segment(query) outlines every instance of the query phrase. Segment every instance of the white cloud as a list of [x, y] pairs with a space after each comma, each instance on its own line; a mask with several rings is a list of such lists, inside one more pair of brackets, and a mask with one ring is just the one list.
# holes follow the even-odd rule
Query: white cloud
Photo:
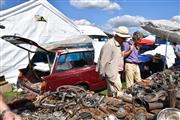
[[174, 16], [171, 20], [176, 22], [179, 23], [180, 23], [180, 15], [176, 15], [178, 16]]
[[[170, 26], [172, 25], [169, 23], [173, 23], [171, 21], [175, 22], [180, 23], [180, 16], [174, 16], [171, 20], [159, 19], [157, 20], [147, 19], [142, 16], [136, 16], [126, 15], [122, 15], [124, 16], [119, 16], [109, 19], [105, 25], [101, 25], [100, 28], [107, 32], [108, 32], [112, 33], [116, 28], [120, 26], [124, 26], [128, 27], [131, 34], [135, 31], [139, 30], [140, 31], [146, 34], [147, 34], [149, 33], [140, 27], [141, 22], [150, 21], [161, 23], [163, 24], [164, 23], [168, 23], [169, 27]], [[76, 24], [81, 25], [94, 25], [96, 24], [92, 23], [85, 19], [80, 19], [82, 20], [78, 20], [74, 21]]]
[[133, 27], [137, 27], [141, 25], [139, 24], [144, 21], [145, 21], [145, 18], [141, 16], [137, 16], [123, 15], [124, 16], [119, 16], [109, 19], [107, 23], [109, 25], [113, 27], [111, 28], [115, 28], [119, 26]]
[[80, 19], [82, 20], [76, 20], [73, 22], [77, 25], [94, 25], [94, 24], [85, 19]]
[[98, 8], [104, 10], [117, 10], [121, 9], [120, 5], [116, 3], [109, 0], [70, 0], [70, 4], [74, 6], [74, 7], [81, 8]]
[[111, 3], [104, 8], [103, 10], [111, 11], [114, 10], [119, 10], [120, 8], [119, 4], [118, 4], [114, 2], [112, 3]]
[[141, 23], [147, 21], [151, 21], [156, 23], [167, 24], [168, 24], [169, 27], [172, 27], [170, 26], [174, 27], [174, 22], [179, 23], [180, 23], [180, 16], [177, 16], [179, 15], [173, 17], [171, 20], [159, 19], [157, 20], [147, 19], [142, 16], [138, 16], [122, 15], [124, 16], [119, 16], [112, 18], [108, 20], [106, 25], [104, 26], [106, 27], [102, 27], [106, 30], [104, 31], [114, 31], [117, 27], [121, 26], [125, 26], [129, 28], [130, 33], [131, 33], [137, 30], [141, 31], [145, 33], [145, 29], [144, 31], [140, 26]]
[[0, 5], [4, 4], [5, 2], [5, 0], [0, 0]]
[[106, 27], [103, 27], [105, 30], [106, 31], [112, 32], [113, 31], [118, 27], [121, 26], [125, 26], [129, 28], [130, 33], [132, 33], [138, 30], [139, 31], [145, 32], [140, 26], [141, 22], [147, 21], [146, 20], [144, 17], [140, 16], [122, 15], [124, 16], [119, 16], [112, 18], [108, 20], [106, 25], [104, 26]]

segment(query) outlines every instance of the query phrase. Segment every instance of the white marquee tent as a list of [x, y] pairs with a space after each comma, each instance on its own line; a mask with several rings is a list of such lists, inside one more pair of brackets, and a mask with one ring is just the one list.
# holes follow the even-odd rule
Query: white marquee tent
[[[0, 33], [0, 37], [4, 35], [15, 35], [30, 39], [34, 41], [39, 44], [44, 43], [51, 43], [51, 42], [63, 40], [71, 36], [76, 35], [80, 35], [81, 33], [78, 28], [73, 22], [54, 7], [46, 0], [31, 0], [27, 2], [6, 10], [0, 11], [0, 27], [1, 25]], [[0, 38], [0, 76], [5, 75], [6, 80], [10, 82], [11, 83], [16, 83], [17, 81], [18, 69], [26, 67], [28, 63], [28, 53], [25, 51], [7, 42]]]
[[180, 44], [180, 24], [176, 22], [174, 22], [167, 20], [158, 20], [156, 21], [149, 21], [142, 23], [141, 27], [147, 31], [153, 34], [157, 35], [161, 37], [169, 40], [173, 42], [177, 42], [175, 43]]
[[[155, 21], [149, 21], [142, 23], [141, 27], [147, 31], [151, 33], [166, 39], [167, 40], [169, 40], [178, 44], [180, 44], [180, 24], [178, 23], [167, 20], [159, 20]], [[166, 63], [168, 68], [172, 66], [175, 62], [175, 58], [176, 58], [173, 47], [172, 45], [168, 45], [168, 42], [166, 42], [166, 45], [161, 45], [156, 48], [156, 49], [149, 51], [148, 51], [143, 54], [147, 54], [156, 55], [154, 54], [158, 53], [162, 55], [165, 56], [166, 60]]]

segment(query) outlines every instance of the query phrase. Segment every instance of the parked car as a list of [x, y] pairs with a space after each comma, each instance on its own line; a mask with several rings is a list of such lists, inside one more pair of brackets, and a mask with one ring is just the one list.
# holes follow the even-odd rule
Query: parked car
[[[24, 89], [33, 91], [37, 93], [39, 93], [42, 91], [55, 91], [57, 87], [61, 86], [62, 85], [75, 85], [80, 86], [86, 89], [92, 90], [94, 91], [104, 89], [106, 88], [106, 81], [100, 79], [99, 74], [95, 71], [96, 67], [94, 63], [94, 49], [92, 48], [81, 47], [71, 48], [60, 48], [49, 51], [41, 47], [36, 43], [33, 41], [20, 37], [15, 36], [11, 36], [11, 40], [6, 36], [2, 39], [4, 39], [13, 44], [19, 47], [22, 42], [27, 44], [34, 45], [40, 50], [36, 51], [35, 50], [35, 54], [33, 58], [31, 59], [27, 68], [20, 69], [20, 73], [18, 79], [18, 86], [19, 86]], [[30, 52], [32, 52], [26, 48], [22, 48]]]

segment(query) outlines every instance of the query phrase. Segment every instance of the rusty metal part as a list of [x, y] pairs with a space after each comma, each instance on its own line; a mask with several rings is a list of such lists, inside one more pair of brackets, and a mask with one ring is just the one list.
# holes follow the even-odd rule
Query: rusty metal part
[[139, 113], [135, 115], [136, 120], [147, 120], [146, 116], [144, 112], [139, 112]]
[[146, 112], [146, 116], [148, 120], [155, 120], [156, 119], [156, 115], [151, 113]]
[[168, 95], [167, 100], [167, 104], [169, 108], [175, 108], [176, 104], [176, 91], [177, 93], [176, 89], [168, 89]]
[[180, 100], [178, 98], [176, 101], [176, 108], [180, 109]]
[[70, 92], [71, 94], [71, 92], [76, 94], [76, 97], [81, 97], [81, 98], [87, 94], [85, 90], [83, 88], [76, 86], [68, 85], [64, 85], [59, 87], [58, 87], [56, 91], [60, 93], [65, 92]]
[[124, 105], [124, 107], [127, 112], [127, 114], [132, 113], [133, 112], [132, 107], [132, 105], [131, 104], [128, 104]]
[[99, 111], [100, 110], [106, 114], [107, 115], [111, 113], [107, 110], [107, 108], [106, 107], [99, 107]]
[[133, 98], [129, 96], [122, 96], [123, 101], [128, 102], [126, 103], [131, 103], [132, 105], [133, 99]]
[[77, 120], [84, 119], [82, 120], [88, 119], [92, 119], [93, 118], [91, 113], [87, 112], [81, 112], [79, 115], [79, 117], [73, 120]]
[[122, 119], [126, 117], [127, 113], [123, 106], [120, 106], [118, 110], [115, 115], [117, 115], [115, 116], [119, 119]]
[[143, 107], [136, 107], [135, 109], [135, 113], [138, 113], [143, 112], [143, 113], [147, 112], [145, 108]]
[[72, 102], [73, 101], [79, 101], [79, 98], [81, 98], [86, 95], [86, 91], [83, 89], [79, 87], [75, 86], [67, 85], [62, 86], [58, 87], [56, 92], [52, 92], [42, 98], [39, 103], [40, 103], [41, 106], [50, 107], [57, 107], [55, 108], [59, 107], [59, 109], [60, 109], [66, 105]]
[[100, 96], [96, 94], [95, 94], [91, 96], [87, 96], [82, 99], [82, 104], [86, 107], [96, 107], [100, 105], [104, 98], [104, 96]]
[[[176, 98], [180, 100], [180, 87], [178, 90], [177, 88], [176, 97]], [[179, 82], [180, 82], [180, 81], [179, 80]]]
[[152, 93], [145, 95], [143, 99], [147, 102], [155, 102], [159, 100], [164, 101], [165, 100], [167, 95], [166, 91], [162, 90], [159, 91], [155, 93]]
[[146, 107], [147, 111], [155, 110], [156, 109], [160, 109], [164, 108], [164, 104], [161, 102], [155, 102], [153, 103], [147, 103], [147, 106]]

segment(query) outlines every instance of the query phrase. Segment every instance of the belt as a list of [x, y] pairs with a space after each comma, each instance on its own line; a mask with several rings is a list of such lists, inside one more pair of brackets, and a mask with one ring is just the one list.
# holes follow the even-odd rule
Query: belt
[[140, 63], [132, 62], [127, 62], [127, 61], [124, 63], [134, 64], [138, 65]]

